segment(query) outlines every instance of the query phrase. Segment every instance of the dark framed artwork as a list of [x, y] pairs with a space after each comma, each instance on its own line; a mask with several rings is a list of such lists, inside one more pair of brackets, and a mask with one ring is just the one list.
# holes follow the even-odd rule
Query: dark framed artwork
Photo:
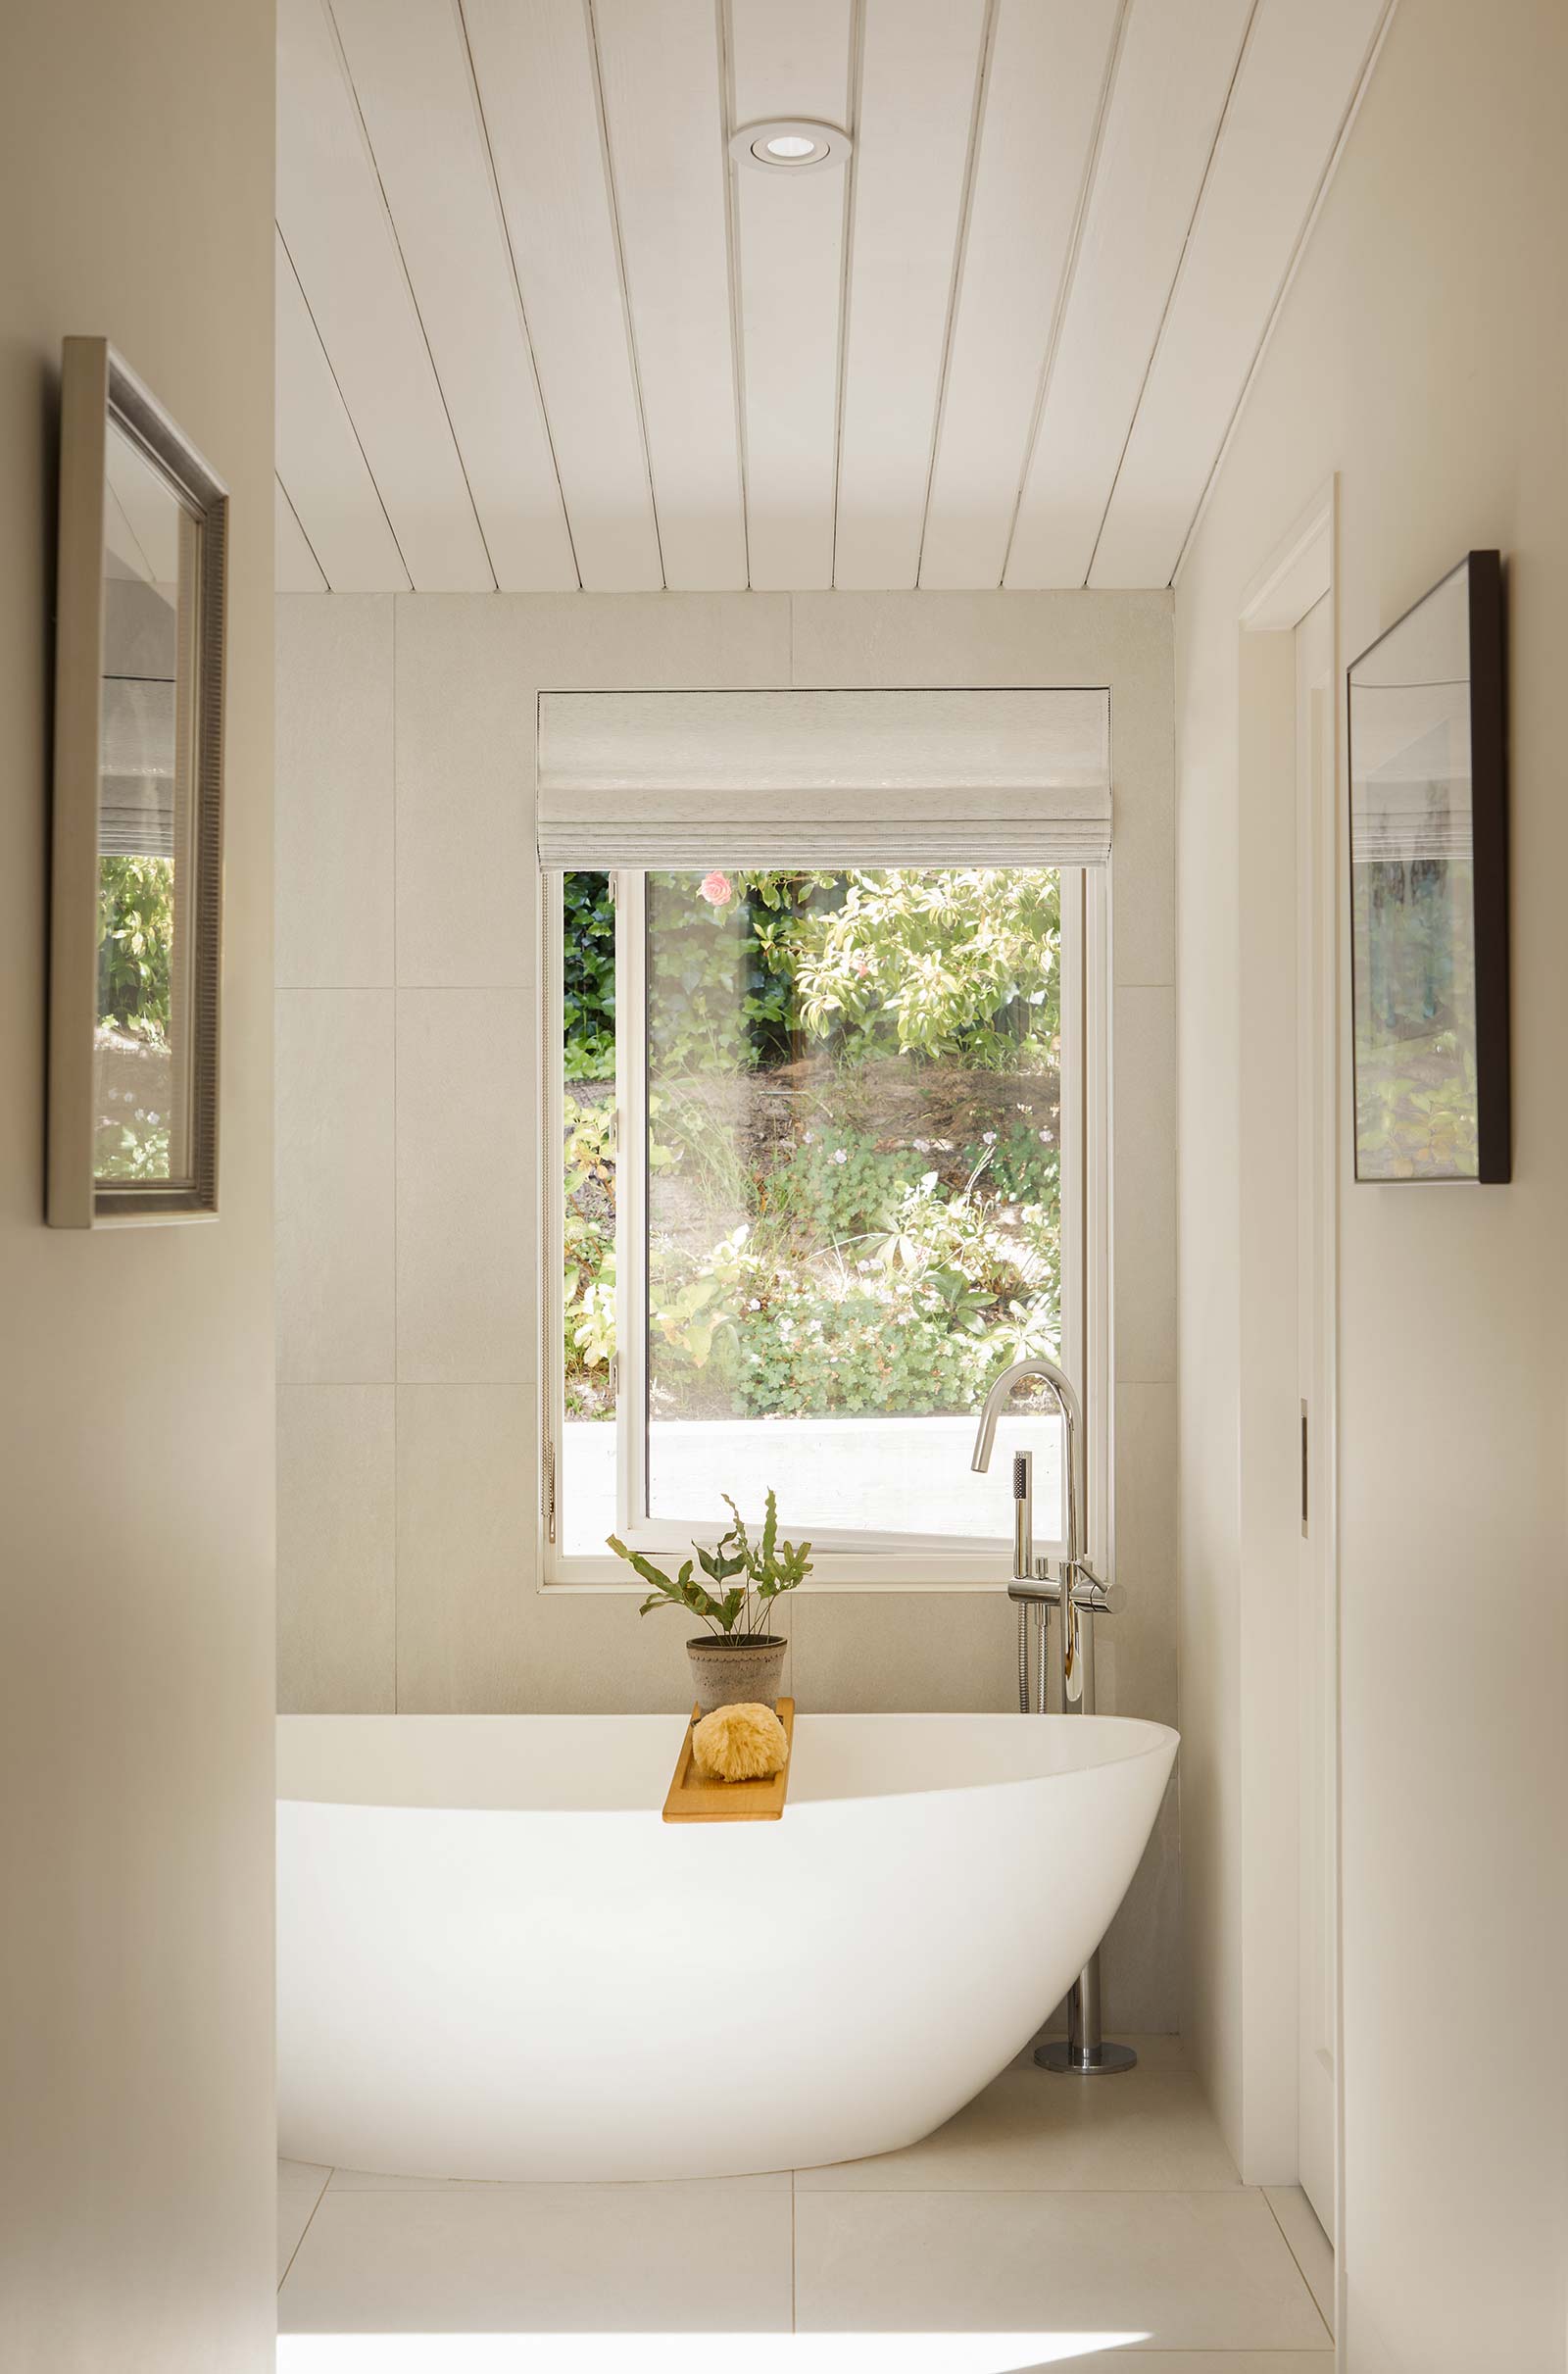
[[1507, 1181], [1511, 1161], [1504, 652], [1500, 555], [1476, 550], [1387, 630], [1348, 668], [1349, 852], [1355, 1174], [1358, 1181]]

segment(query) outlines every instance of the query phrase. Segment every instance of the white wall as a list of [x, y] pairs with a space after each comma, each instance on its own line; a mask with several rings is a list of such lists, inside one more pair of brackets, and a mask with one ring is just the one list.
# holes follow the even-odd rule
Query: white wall
[[[637, 1621], [634, 1595], [570, 1596], [537, 1589], [535, 1399], [539, 1335], [530, 1245], [537, 1176], [533, 717], [538, 687], [1111, 683], [1115, 752], [1114, 997], [1116, 1554], [1133, 1605], [1101, 1627], [1101, 1706], [1174, 1716], [1174, 1034], [1169, 596], [289, 596], [278, 601], [279, 1490], [281, 1703], [286, 1709], [450, 1710], [679, 1707], [686, 1688], [680, 1630]], [[813, 1707], [1015, 1705], [1013, 1611], [1002, 1593], [888, 1597], [803, 1592], [791, 1606], [792, 1688]], [[1107, 2015], [1126, 2025], [1168, 2029], [1176, 2017], [1179, 1917], [1174, 1796], [1106, 1952]]]
[[1347, 2362], [1354, 2372], [1560, 2374], [1564, 2356], [1565, 2180], [1563, 1825], [1568, 1804], [1568, 1496], [1566, 1492], [1568, 1134], [1561, 1039], [1568, 1009], [1568, 826], [1560, 720], [1568, 612], [1568, 322], [1561, 256], [1568, 212], [1568, 17], [1557, 0], [1404, 0], [1177, 592], [1181, 1412], [1181, 1669], [1189, 2031], [1235, 2150], [1247, 2150], [1246, 2029], [1255, 2008], [1244, 1999], [1240, 1874], [1249, 1802], [1237, 1647], [1259, 1577], [1242, 1560], [1240, 1238], [1244, 1180], [1257, 1165], [1244, 1057], [1270, 942], [1294, 933], [1291, 880], [1248, 859], [1271, 840], [1249, 804], [1289, 793], [1289, 776], [1239, 765], [1239, 614], [1247, 584], [1330, 471], [1340, 471], [1339, 615], [1342, 661], [1359, 650], [1471, 546], [1501, 546], [1509, 574], [1516, 1179], [1505, 1189], [1356, 1187], [1343, 1155], [1340, 1298]]
[[[15, 2374], [258, 2374], [273, 2360], [271, 1934], [273, 1607], [270, 1034], [273, 26], [271, 6], [210, 8], [194, 0], [57, 0], [0, 11], [0, 781], [5, 856], [0, 881], [0, 2364]], [[228, 481], [233, 496], [221, 1219], [216, 1225], [55, 1233], [43, 1226], [47, 866], [57, 379], [62, 336], [107, 332]]]

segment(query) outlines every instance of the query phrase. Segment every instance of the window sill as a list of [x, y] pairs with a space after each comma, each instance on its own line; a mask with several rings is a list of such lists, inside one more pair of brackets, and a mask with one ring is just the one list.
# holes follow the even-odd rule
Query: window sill
[[[801, 1595], [851, 1594], [873, 1596], [915, 1593], [958, 1596], [1004, 1592], [1013, 1577], [1009, 1558], [978, 1557], [967, 1560], [911, 1556], [905, 1558], [896, 1554], [821, 1558], [797, 1589]], [[634, 1577], [628, 1579], [618, 1561], [557, 1558], [552, 1571], [544, 1571], [536, 1588], [555, 1596], [608, 1594], [646, 1597], [646, 1586]], [[1037, 1555], [1055, 1559], [1061, 1555], [1059, 1545], [1040, 1545]]]

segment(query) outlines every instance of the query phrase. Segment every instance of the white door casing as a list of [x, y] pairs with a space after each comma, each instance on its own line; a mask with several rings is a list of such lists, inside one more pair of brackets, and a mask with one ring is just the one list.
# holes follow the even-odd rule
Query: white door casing
[[1337, 1849], [1335, 1814], [1337, 1621], [1333, 1437], [1335, 1137], [1336, 688], [1332, 594], [1323, 594], [1296, 626], [1298, 1076], [1298, 1355], [1301, 1424], [1301, 1492], [1298, 1610], [1299, 1697], [1298, 2155], [1301, 2185], [1331, 2241], [1336, 2235], [1335, 2163], [1337, 2027], [1335, 1969]]
[[1338, 1895], [1339, 1734], [1336, 1377], [1339, 1081], [1342, 1074], [1339, 908], [1344, 895], [1334, 577], [1336, 487], [1327, 480], [1246, 590], [1240, 610], [1240, 963], [1245, 1009], [1240, 1079], [1242, 1345], [1240, 1721], [1245, 1820], [1240, 1877], [1243, 2091], [1239, 2155], [1245, 2181], [1300, 2185], [1327, 2233], [1338, 2233], [1344, 2100], [1338, 2059], [1340, 1931]]

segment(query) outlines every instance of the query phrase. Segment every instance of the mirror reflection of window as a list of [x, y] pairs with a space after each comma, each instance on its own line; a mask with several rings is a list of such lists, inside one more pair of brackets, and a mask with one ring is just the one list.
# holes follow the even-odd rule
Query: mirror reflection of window
[[196, 649], [201, 523], [151, 461], [114, 425], [108, 436], [105, 498], [104, 668], [99, 811], [98, 991], [94, 1053], [94, 1169], [101, 1181], [183, 1184], [191, 1179], [191, 1050], [190, 915], [193, 872]]

